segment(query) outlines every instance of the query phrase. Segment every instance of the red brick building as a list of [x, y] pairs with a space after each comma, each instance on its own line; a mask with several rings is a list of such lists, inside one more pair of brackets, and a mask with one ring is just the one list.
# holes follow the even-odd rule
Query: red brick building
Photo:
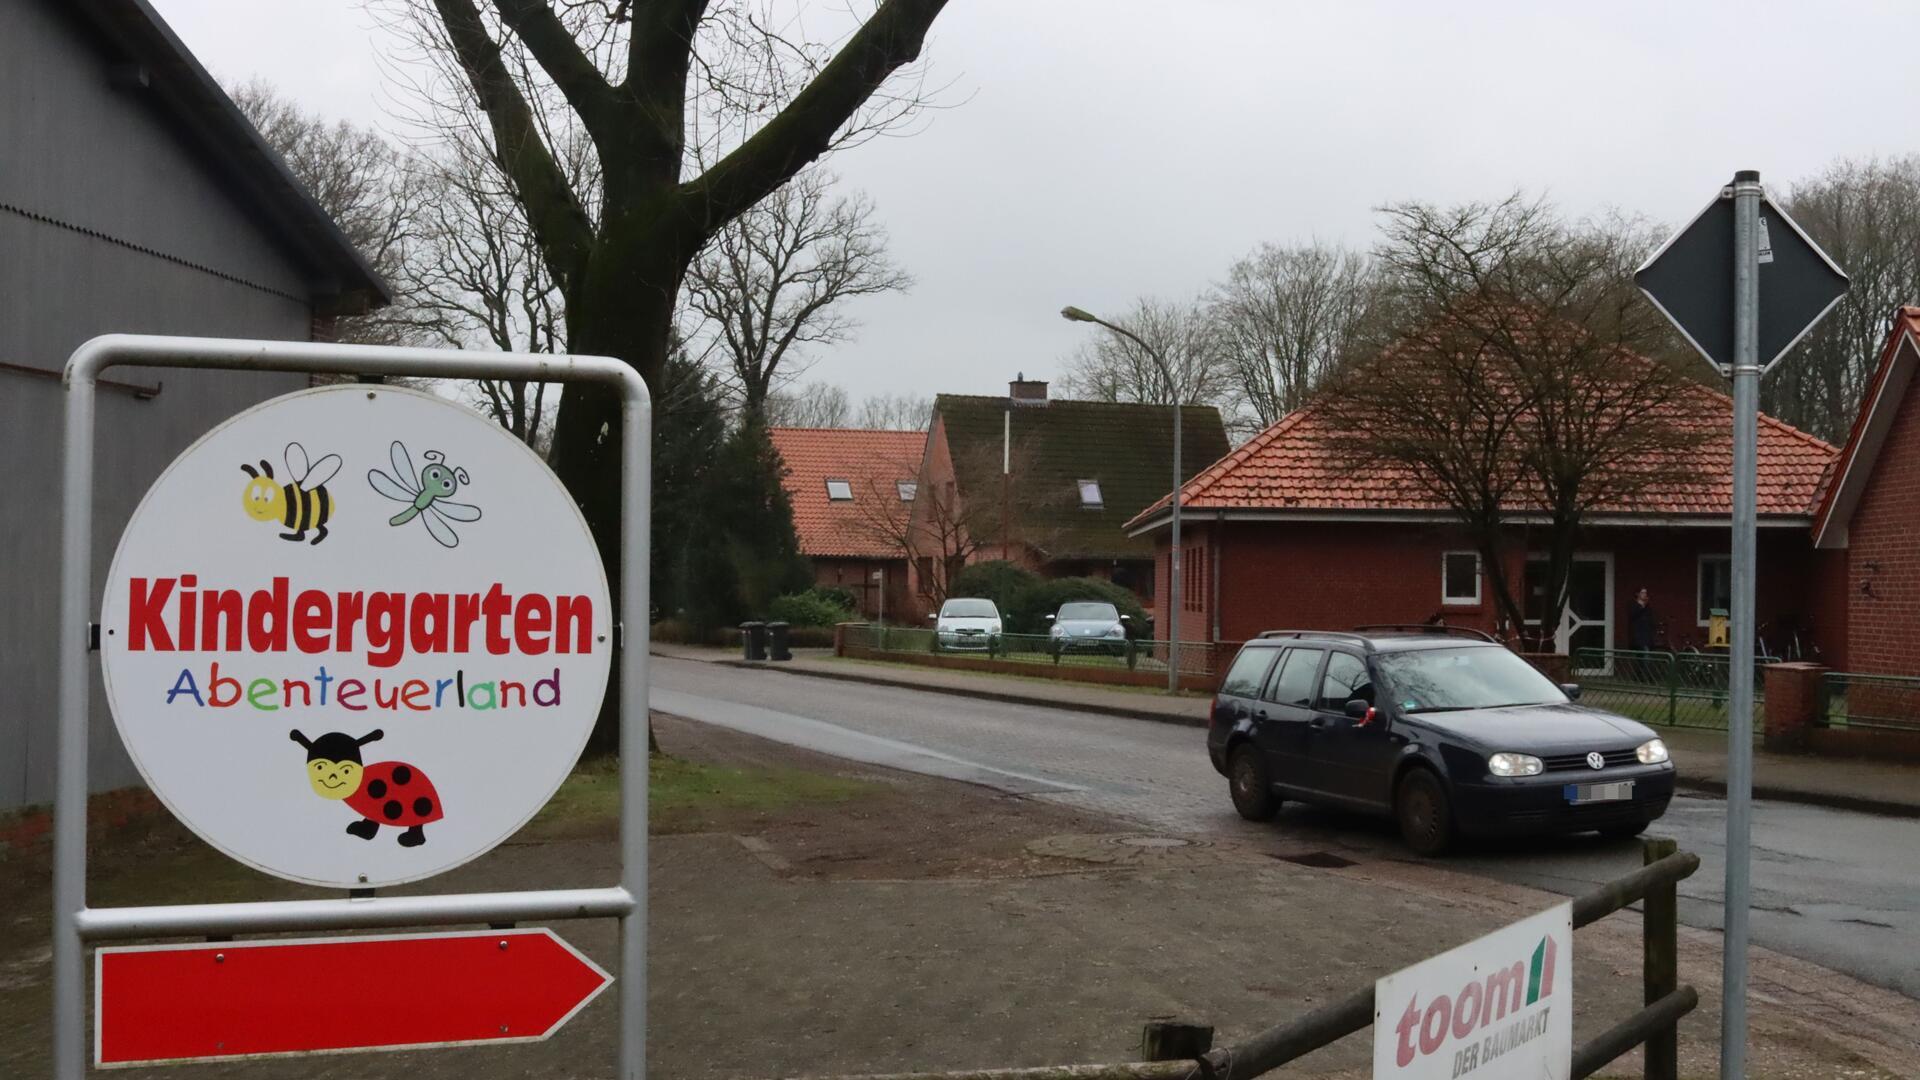
[[[1010, 383], [1008, 396], [937, 395], [930, 423], [921, 482], [922, 496], [913, 508], [914, 586], [928, 601], [945, 595], [944, 585], [966, 563], [1003, 558], [1049, 577], [1086, 576], [1109, 579], [1134, 591], [1150, 614], [1154, 612], [1153, 545], [1150, 538], [1129, 535], [1124, 525], [1172, 487], [1173, 410], [1166, 405], [1050, 399], [1047, 382], [1020, 377]], [[1221, 415], [1213, 406], [1186, 406], [1180, 411], [1184, 474], [1191, 476], [1226, 452], [1229, 445]]]
[[[1292, 414], [1213, 464], [1183, 488], [1183, 604], [1216, 641], [1236, 641], [1273, 627], [1345, 628], [1364, 623], [1445, 621], [1492, 631], [1502, 630], [1480, 558], [1450, 512], [1400, 468], [1345, 461], [1329, 444], [1329, 423], [1310, 406]], [[1759, 554], [1756, 617], [1770, 651], [1783, 655], [1793, 632], [1819, 646], [1821, 663], [1848, 671], [1920, 675], [1920, 395], [1912, 392], [1920, 356], [1920, 308], [1901, 309], [1848, 443], [1839, 448], [1766, 416], [1759, 423]], [[1605, 507], [1589, 516], [1574, 573], [1569, 613], [1553, 635], [1558, 650], [1627, 645], [1627, 613], [1637, 589], [1647, 587], [1669, 647], [1706, 643], [1710, 609], [1728, 606], [1731, 482], [1730, 401], [1702, 386], [1687, 407], [1706, 437], [1681, 470], [1688, 476], [1628, 506]], [[1164, 589], [1169, 561], [1167, 503], [1163, 500], [1127, 523], [1129, 534], [1156, 541], [1158, 588]], [[1541, 563], [1516, 557], [1506, 571], [1515, 596], [1532, 593]], [[1514, 514], [1512, 551], [1536, 551], [1527, 514]]]
[[855, 595], [860, 614], [877, 618], [883, 611], [889, 620], [916, 619], [921, 615], [910, 604], [905, 537], [927, 439], [924, 433], [849, 429], [773, 428], [768, 434], [788, 469], [782, 483], [792, 506], [800, 550], [813, 564], [817, 584], [845, 588]]
[[1915, 371], [1920, 364], [1920, 307], [1901, 308], [1861, 409], [1819, 505], [1812, 533], [1815, 550], [1838, 564], [1835, 587], [1842, 595], [1847, 667], [1854, 671], [1884, 674], [1920, 674], [1920, 394], [1914, 393]]

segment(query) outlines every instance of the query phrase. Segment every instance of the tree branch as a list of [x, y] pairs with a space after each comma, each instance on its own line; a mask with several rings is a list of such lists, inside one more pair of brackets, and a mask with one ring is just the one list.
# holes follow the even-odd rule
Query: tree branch
[[545, 0], [492, 0], [504, 25], [522, 40], [533, 57], [560, 90], [605, 157], [609, 146], [621, 136], [618, 99], [598, 68], [579, 47], [572, 34]]
[[516, 187], [539, 247], [554, 279], [566, 288], [577, 278], [593, 242], [593, 226], [546, 145], [540, 139], [533, 113], [505, 67], [498, 44], [489, 35], [473, 0], [433, 0], [458, 60], [486, 114], [494, 136], [496, 161]]
[[948, 0], [884, 0], [878, 10], [855, 32], [838, 54], [772, 121], [696, 179], [680, 186], [680, 194], [693, 226], [702, 236], [715, 230], [767, 195], [828, 149], [836, 132], [894, 71], [918, 58], [928, 29]]

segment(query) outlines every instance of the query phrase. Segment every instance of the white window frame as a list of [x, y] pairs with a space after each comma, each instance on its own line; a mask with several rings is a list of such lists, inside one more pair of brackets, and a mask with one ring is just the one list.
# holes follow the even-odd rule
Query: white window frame
[[1710, 563], [1724, 563], [1727, 567], [1726, 574], [1729, 586], [1729, 595], [1731, 595], [1731, 554], [1703, 553], [1697, 556], [1696, 567], [1695, 599], [1697, 627], [1704, 628], [1709, 627], [1711, 622], [1710, 612], [1701, 605], [1706, 566]]
[[[1482, 562], [1479, 551], [1463, 550], [1455, 550], [1442, 552], [1441, 583], [1442, 587], [1441, 602], [1443, 606], [1471, 607], [1482, 604], [1484, 591], [1484, 575]], [[1471, 597], [1449, 595], [1447, 589], [1447, 568], [1448, 560], [1455, 556], [1471, 555], [1474, 560], [1474, 591]]]
[[[1076, 480], [1079, 492], [1082, 509], [1104, 509], [1104, 494], [1097, 478]], [[1090, 486], [1096, 498], [1091, 501], [1086, 497]]]
[[[853, 492], [850, 479], [841, 478], [825, 478], [824, 483], [829, 501], [853, 501]], [[846, 495], [839, 495], [835, 493], [835, 484], [842, 486], [845, 490]]]
[[896, 488], [900, 501], [904, 503], [912, 503], [917, 497], [917, 481], [903, 480], [896, 480]]

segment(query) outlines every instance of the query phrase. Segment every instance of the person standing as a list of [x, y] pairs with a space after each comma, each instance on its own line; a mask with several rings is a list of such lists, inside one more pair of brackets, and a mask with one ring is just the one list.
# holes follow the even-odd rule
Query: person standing
[[1630, 648], [1637, 651], [1652, 651], [1655, 646], [1655, 618], [1650, 603], [1650, 591], [1643, 586], [1638, 591], [1628, 613], [1628, 639]]

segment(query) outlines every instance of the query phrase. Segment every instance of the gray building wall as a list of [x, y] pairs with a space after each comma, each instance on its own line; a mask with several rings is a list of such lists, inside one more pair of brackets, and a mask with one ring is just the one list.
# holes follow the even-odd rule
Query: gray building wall
[[[141, 91], [113, 88], [105, 62], [80, 26], [33, 0], [0, 0], [0, 362], [56, 375], [73, 348], [101, 332], [131, 332], [306, 340], [312, 320], [305, 273], [215, 169], [181, 138]], [[61, 443], [65, 395], [57, 378], [0, 368], [0, 627], [0, 809], [50, 801], [54, 757]], [[106, 386], [98, 394], [94, 565], [95, 605], [121, 531], [143, 492], [178, 453], [216, 423], [253, 403], [305, 385], [301, 376], [126, 369], [109, 372], [108, 379], [162, 387], [150, 400]], [[97, 791], [139, 783], [107, 712], [95, 665], [91, 735], [92, 778]]]

